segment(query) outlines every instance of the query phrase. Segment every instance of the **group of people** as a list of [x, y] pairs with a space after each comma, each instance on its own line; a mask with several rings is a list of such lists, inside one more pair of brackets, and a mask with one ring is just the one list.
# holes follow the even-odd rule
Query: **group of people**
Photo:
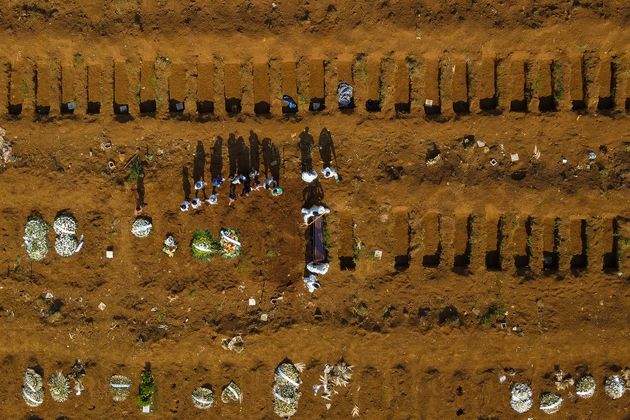
[[[279, 186], [277, 181], [272, 177], [266, 179], [262, 182], [260, 182], [258, 170], [252, 169], [248, 176], [241, 174], [237, 174], [228, 179], [229, 183], [228, 205], [233, 205], [238, 198], [237, 191], [237, 186], [242, 185], [241, 197], [247, 197], [252, 191], [269, 190], [272, 196], [279, 196], [283, 193], [283, 189]], [[199, 208], [204, 202], [210, 205], [214, 205], [218, 204], [218, 189], [224, 184], [225, 180], [222, 175], [218, 175], [211, 183], [212, 190], [210, 196], [207, 196], [206, 189], [210, 185], [202, 179], [196, 180], [194, 185], [195, 193], [195, 197], [191, 200], [185, 199], [180, 205], [180, 211], [185, 212], [190, 210]], [[203, 195], [203, 200], [199, 197], [199, 193]]]

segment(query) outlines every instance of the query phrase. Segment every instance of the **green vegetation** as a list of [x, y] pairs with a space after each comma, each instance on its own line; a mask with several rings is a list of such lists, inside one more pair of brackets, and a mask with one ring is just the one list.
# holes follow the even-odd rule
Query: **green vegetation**
[[21, 88], [22, 92], [23, 98], [27, 98], [29, 95], [29, 86], [26, 80], [22, 80]]
[[560, 62], [554, 61], [552, 66], [554, 86], [554, 96], [558, 99], [563, 99], [564, 94], [563, 75], [563, 68]]
[[144, 176], [144, 168], [141, 162], [137, 159], [136, 159], [129, 165], [130, 173], [126, 176], [125, 181], [127, 182], [134, 181]]
[[485, 325], [490, 325], [494, 323], [499, 319], [503, 318], [505, 313], [505, 309], [502, 303], [497, 301], [490, 305], [484, 314], [480, 318], [480, 324]]
[[142, 408], [148, 405], [152, 406], [154, 402], [155, 395], [157, 392], [157, 387], [154, 380], [153, 376], [149, 370], [144, 370], [141, 375], [141, 382], [139, 386], [139, 391], [137, 403], [139, 408]]
[[353, 312], [357, 315], [361, 317], [365, 317], [366, 316], [368, 312], [368, 308], [365, 302], [360, 302], [353, 308]]
[[357, 78], [365, 82], [368, 80], [367, 71], [367, 62], [363, 59], [362, 59], [356, 63], [355, 72]]

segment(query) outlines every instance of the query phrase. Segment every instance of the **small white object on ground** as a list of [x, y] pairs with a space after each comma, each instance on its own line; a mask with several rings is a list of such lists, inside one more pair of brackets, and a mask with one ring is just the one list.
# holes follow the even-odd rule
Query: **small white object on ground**
[[425, 99], [425, 106], [433, 106], [433, 100], [429, 99]]
[[322, 275], [326, 274], [329, 268], [329, 264], [327, 263], [319, 263], [309, 262], [306, 267], [309, 272]]
[[316, 290], [321, 287], [321, 286], [317, 280], [317, 275], [316, 277], [313, 273], [307, 277], [304, 277], [304, 281], [305, 285], [310, 293], [312, 293]]
[[382, 250], [375, 250], [374, 253], [374, 258], [378, 260], [381, 260], [382, 256]]
[[476, 143], [479, 148], [481, 148], [485, 147], [486, 143], [485, 142], [481, 140], [477, 140]]
[[518, 161], [519, 159], [519, 155], [516, 153], [512, 154], [511, 155], [511, 161], [514, 162]]
[[312, 170], [310, 171], [306, 171], [302, 172], [302, 180], [307, 183], [310, 183], [315, 180], [318, 176], [316, 171]]
[[261, 321], [262, 321], [266, 322], [268, 319], [268, 314], [264, 313], [262, 314], [261, 315], [261, 319], [260, 317]]
[[106, 258], [111, 259], [113, 259], [114, 254], [113, 251], [114, 250], [106, 250]]
[[248, 300], [249, 306], [255, 306], [256, 304], [256, 300], [253, 298], [249, 298], [249, 302]]
[[106, 304], [102, 302], [100, 302], [98, 306], [98, 308], [102, 311], [104, 311], [106, 308]]
[[498, 163], [499, 162], [495, 159], [493, 157], [490, 161], [490, 163], [492, 166], [496, 166]]

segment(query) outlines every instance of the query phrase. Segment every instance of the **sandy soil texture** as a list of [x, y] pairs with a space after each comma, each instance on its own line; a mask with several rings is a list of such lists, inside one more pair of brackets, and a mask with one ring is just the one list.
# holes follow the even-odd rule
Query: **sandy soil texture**
[[[630, 8], [625, 1], [543, 1], [481, 2], [453, 1], [314, 2], [74, 1], [8, 1], [0, 5], [0, 92], [0, 125], [5, 131], [0, 166], [0, 373], [2, 418], [141, 418], [135, 399], [142, 369], [150, 363], [158, 388], [154, 418], [274, 418], [271, 391], [275, 368], [285, 359], [304, 364], [302, 393], [296, 418], [351, 418], [353, 410], [366, 419], [519, 418], [510, 406], [510, 385], [522, 381], [532, 385], [535, 406], [520, 418], [547, 416], [538, 409], [540, 393], [558, 392], [565, 399], [557, 418], [629, 419], [629, 393], [615, 401], [604, 395], [604, 379], [630, 366], [630, 179], [630, 62], [627, 55]], [[258, 190], [228, 206], [228, 183], [219, 188], [219, 204], [183, 213], [178, 208], [196, 179], [232, 175], [237, 169], [277, 175], [285, 193], [277, 198]], [[23, 245], [24, 223], [35, 212], [51, 224], [59, 211], [72, 212], [86, 241], [79, 254], [65, 259], [54, 253], [55, 233], [48, 233], [49, 253], [43, 262], [30, 262]], [[29, 366], [43, 372], [45, 380], [58, 369], [67, 373], [78, 358], [86, 365], [85, 391], [63, 403], [53, 402], [47, 388], [44, 404], [30, 410], [22, 399], [23, 371]], [[311, 259], [310, 230], [302, 224], [301, 207], [320, 203], [331, 209], [323, 227], [330, 268], [313, 295], [303, 286], [304, 266]], [[216, 235], [225, 226], [238, 228], [244, 248], [239, 258], [198, 261], [190, 255], [192, 232], [204, 228]], [[325, 365], [342, 359], [354, 367], [351, 382], [329, 401], [312, 394]], [[598, 389], [591, 399], [576, 398], [574, 387], [557, 391], [553, 373], [557, 366], [574, 378], [592, 373]], [[138, 195], [142, 195], [154, 228], [149, 238], [137, 239], [130, 232]], [[132, 395], [125, 402], [112, 402], [107, 384], [114, 373], [133, 379]], [[206, 383], [213, 386], [216, 404], [206, 413], [193, 407], [191, 391]], [[309, 186], [299, 176], [305, 166], [319, 171], [329, 159], [341, 177], [339, 182], [321, 177]], [[354, 85], [354, 110], [338, 110], [335, 91], [341, 79]], [[233, 379], [243, 391], [243, 403], [223, 404], [218, 394]], [[242, 354], [222, 349], [221, 340], [241, 334], [246, 345]], [[160, 251], [169, 232], [180, 244], [173, 259]], [[287, 113], [282, 94], [292, 95], [298, 105], [297, 114]], [[326, 105], [320, 112], [308, 111], [315, 101]]]

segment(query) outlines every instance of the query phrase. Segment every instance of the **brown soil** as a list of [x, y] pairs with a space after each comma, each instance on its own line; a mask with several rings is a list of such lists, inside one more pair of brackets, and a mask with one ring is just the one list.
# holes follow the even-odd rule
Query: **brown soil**
[[[616, 402], [603, 395], [603, 378], [629, 365], [630, 257], [630, 147], [627, 2], [574, 2], [520, 1], [499, 3], [385, 1], [374, 5], [352, 2], [236, 2], [65, 1], [15, 1], [0, 5], [2, 121], [17, 160], [0, 167], [0, 292], [1, 414], [6, 418], [111, 418], [140, 416], [133, 397], [123, 403], [112, 403], [107, 384], [111, 374], [126, 374], [137, 384], [142, 367], [150, 362], [159, 387], [156, 418], [193, 418], [201, 415], [189, 398], [194, 387], [208, 382], [218, 391], [232, 379], [243, 389], [243, 405], [215, 404], [209, 415], [219, 418], [273, 418], [271, 389], [274, 368], [286, 358], [306, 364], [297, 418], [349, 418], [355, 404], [364, 418], [515, 418], [509, 403], [509, 383], [531, 382], [535, 398], [530, 417], [536, 417], [539, 393], [556, 389], [550, 374], [556, 364], [575, 376], [591, 372], [599, 385], [594, 398], [578, 401], [566, 390], [559, 418], [628, 419], [628, 394]], [[263, 145], [271, 142], [280, 153], [282, 197], [256, 192], [227, 207], [227, 184], [220, 189], [220, 205], [182, 214], [177, 207], [184, 197], [182, 173], [192, 182], [195, 149], [205, 148], [204, 178], [209, 179], [211, 162], [221, 162], [223, 176], [250, 152], [264, 173]], [[22, 245], [23, 225], [34, 210], [50, 221], [65, 208], [76, 216], [86, 244], [78, 255], [64, 259], [51, 252], [43, 263], [30, 263]], [[57, 369], [68, 370], [76, 358], [88, 364], [84, 395], [59, 405], [49, 398], [37, 409], [28, 409], [21, 398], [22, 372], [27, 367], [40, 367], [47, 377]], [[321, 280], [322, 288], [310, 295], [303, 285], [306, 244], [300, 209], [314, 195], [333, 212], [325, 219], [331, 269]], [[300, 137], [325, 141], [324, 127], [331, 132], [341, 183], [321, 179], [321, 189], [307, 188], [300, 178]], [[222, 225], [238, 228], [244, 245], [242, 257], [201, 262], [191, 257], [188, 244], [195, 229], [207, 229], [216, 234]], [[343, 358], [355, 368], [351, 385], [333, 398], [330, 410], [311, 391], [325, 365]], [[124, 166], [135, 154], [145, 165], [146, 214], [152, 217], [155, 232], [146, 240], [134, 238], [130, 232], [138, 185]], [[356, 110], [340, 112], [335, 105], [335, 87], [340, 78], [354, 82]], [[221, 339], [242, 333], [246, 349], [241, 355], [221, 349]], [[162, 240], [172, 231], [181, 246], [173, 259], [161, 253]], [[298, 115], [282, 116], [282, 93], [300, 102]], [[325, 99], [323, 113], [307, 112], [311, 97]], [[371, 113], [364, 106], [367, 99], [380, 99], [382, 111]], [[319, 147], [312, 148], [314, 167], [321, 170]], [[242, 108], [236, 116], [225, 102], [233, 98]], [[129, 114], [116, 114], [114, 105], [129, 105]], [[59, 300], [55, 305], [42, 297], [49, 291]], [[62, 112], [70, 101], [77, 105], [73, 113]], [[113, 247], [114, 260], [105, 259], [106, 248]], [[185, 105], [183, 113], [171, 112], [180, 101]], [[234, 152], [241, 139], [248, 153]], [[271, 113], [257, 111], [266, 102]]]

